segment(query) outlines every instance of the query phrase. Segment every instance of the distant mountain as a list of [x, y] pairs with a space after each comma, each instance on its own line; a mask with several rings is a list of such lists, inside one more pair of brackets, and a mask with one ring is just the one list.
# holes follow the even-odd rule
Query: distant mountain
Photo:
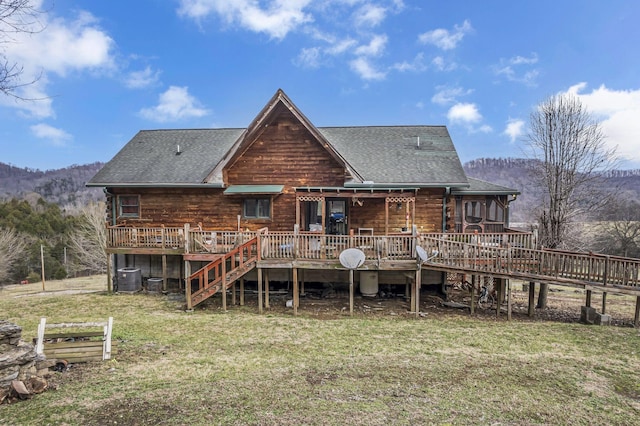
[[91, 179], [104, 164], [99, 162], [85, 165], [74, 165], [64, 168], [44, 171], [27, 168], [20, 168], [0, 162], [0, 199], [23, 198], [41, 197], [48, 202], [55, 203], [64, 208], [78, 208], [90, 201], [103, 200], [104, 195], [101, 188], [88, 188], [84, 185]]
[[[530, 171], [536, 160], [517, 158], [481, 158], [463, 164], [464, 169], [468, 176], [498, 184], [515, 189], [521, 192], [516, 201], [510, 205], [510, 217], [512, 222], [529, 222], [535, 220], [535, 209], [538, 205], [538, 201], [541, 197], [538, 190], [532, 182]], [[613, 170], [605, 174], [607, 188], [615, 189], [620, 196], [630, 201], [640, 201], [640, 170]]]

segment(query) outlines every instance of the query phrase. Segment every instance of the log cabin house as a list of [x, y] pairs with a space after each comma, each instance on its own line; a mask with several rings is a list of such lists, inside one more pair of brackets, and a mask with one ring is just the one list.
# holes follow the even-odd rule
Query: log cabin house
[[367, 257], [353, 278], [362, 293], [375, 294], [379, 285], [400, 286], [416, 305], [421, 286], [445, 284], [446, 272], [421, 267], [416, 251], [420, 236], [447, 235], [484, 236], [489, 244], [502, 245], [505, 241], [530, 246], [530, 235], [513, 233], [509, 229], [509, 206], [519, 191], [467, 177], [446, 127], [438, 125], [339, 127], [316, 127], [280, 89], [246, 128], [167, 130], [140, 131], [89, 181], [88, 186], [105, 188], [110, 269], [116, 283], [122, 279], [120, 271], [139, 270], [142, 280], [161, 279], [163, 290], [185, 290], [189, 307], [238, 282], [243, 290], [244, 280], [257, 283], [261, 311], [263, 288], [267, 295], [272, 282], [292, 283], [296, 309], [301, 283], [350, 283], [349, 271], [340, 264], [340, 254], [347, 248], [359, 248]]

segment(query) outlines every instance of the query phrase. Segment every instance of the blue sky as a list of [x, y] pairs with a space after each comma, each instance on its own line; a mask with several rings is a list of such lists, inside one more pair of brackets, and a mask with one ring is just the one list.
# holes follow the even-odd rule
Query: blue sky
[[280, 87], [316, 126], [404, 125], [447, 125], [462, 162], [481, 157], [522, 157], [529, 116], [534, 107], [550, 95], [570, 91], [578, 95], [590, 112], [601, 122], [609, 144], [617, 147], [625, 168], [640, 168], [640, 2], [621, 0], [603, 1], [575, 0], [551, 1], [295, 0], [166, 0], [33, 2], [48, 12], [39, 17], [43, 30], [30, 36], [14, 36], [13, 42], [0, 45], [5, 57], [24, 66], [23, 81], [39, 80], [18, 90], [20, 96], [39, 100], [26, 102], [0, 96], [0, 162], [43, 170], [108, 160], [141, 129], [245, 127]]

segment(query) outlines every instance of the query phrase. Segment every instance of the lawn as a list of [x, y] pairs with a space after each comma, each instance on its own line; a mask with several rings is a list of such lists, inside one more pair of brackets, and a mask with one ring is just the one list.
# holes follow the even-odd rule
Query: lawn
[[25, 341], [36, 335], [39, 318], [45, 315], [49, 322], [98, 321], [114, 316], [114, 338], [119, 340], [118, 353], [109, 362], [73, 365], [64, 373], [54, 373], [50, 381], [58, 387], [28, 401], [0, 406], [0, 424], [19, 425], [157, 425], [284, 425], [553, 424], [617, 425], [640, 424], [640, 331], [630, 327], [602, 327], [560, 322], [501, 319], [442, 311], [417, 318], [403, 313], [369, 315], [358, 310], [355, 316], [317, 317], [309, 306], [302, 306], [298, 318], [282, 308], [258, 316], [255, 306], [232, 307], [225, 314], [215, 302], [189, 313], [181, 309], [182, 304], [166, 296], [94, 293], [78, 294], [62, 289], [42, 296], [26, 290], [23, 295], [5, 289], [0, 294], [0, 317], [21, 325]]

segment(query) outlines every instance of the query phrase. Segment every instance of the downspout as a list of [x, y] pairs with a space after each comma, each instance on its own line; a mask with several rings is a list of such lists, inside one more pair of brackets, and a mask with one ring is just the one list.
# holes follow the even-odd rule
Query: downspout
[[512, 197], [514, 198], [510, 199], [509, 200], [509, 196], [507, 196], [507, 206], [506, 211], [507, 211], [505, 224], [505, 228], [509, 228], [510, 224], [510, 204], [517, 199], [517, 194], [513, 194]]
[[[108, 292], [110, 293], [116, 289], [117, 283], [117, 278], [116, 272], [118, 269], [118, 259], [116, 255], [110, 255], [108, 256], [112, 256], [111, 275], [111, 281], [113, 282], [108, 283]], [[115, 195], [109, 192], [106, 186], [103, 190], [104, 194], [111, 197], [111, 206], [112, 226], [116, 226], [116, 206]]]
[[444, 233], [448, 230], [446, 229], [447, 219], [446, 215], [447, 199], [451, 192], [451, 188], [449, 187], [445, 187], [445, 191], [443, 196], [442, 209], [442, 233]]

